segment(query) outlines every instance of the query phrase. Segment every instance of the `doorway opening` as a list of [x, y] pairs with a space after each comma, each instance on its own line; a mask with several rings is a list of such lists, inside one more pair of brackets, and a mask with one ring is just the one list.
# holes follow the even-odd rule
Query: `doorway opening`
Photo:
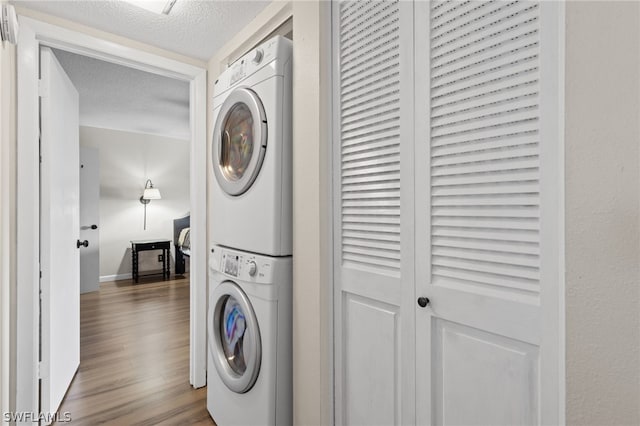
[[[144, 384], [169, 375], [184, 392], [188, 392], [189, 338], [188, 275], [172, 266], [183, 247], [173, 243], [173, 220], [189, 215], [189, 83], [57, 49], [41, 47], [41, 80], [48, 89], [41, 96], [41, 266], [43, 271], [41, 306], [41, 360], [49, 358], [41, 378], [40, 407], [45, 412], [68, 412], [85, 419], [94, 417], [95, 406], [86, 399], [97, 391], [109, 393], [112, 387], [135, 387], [138, 400], [146, 401]], [[64, 263], [79, 255], [79, 267], [53, 268], [42, 259], [64, 247]], [[79, 184], [56, 178], [61, 174], [75, 174]], [[75, 280], [80, 294], [66, 294]], [[67, 111], [65, 97], [78, 104]], [[79, 242], [73, 247], [78, 229], [75, 216], [79, 216]], [[62, 197], [47, 196], [62, 190], [67, 195]], [[65, 123], [59, 128], [49, 124], [56, 121]], [[56, 221], [49, 214], [56, 211], [67, 213], [55, 215]], [[173, 365], [172, 371], [163, 370], [166, 364]], [[59, 140], [56, 131], [69, 137]], [[72, 164], [80, 153], [78, 168]]]
[[22, 36], [18, 48], [18, 95], [21, 101], [18, 110], [18, 193], [23, 194], [18, 201], [18, 238], [22, 243], [18, 249], [18, 280], [25, 284], [18, 287], [17, 302], [20, 307], [17, 320], [17, 360], [16, 382], [18, 386], [16, 410], [39, 413], [40, 348], [39, 339], [39, 281], [40, 267], [37, 254], [41, 250], [39, 230], [40, 226], [39, 174], [39, 88], [39, 52], [41, 47], [57, 48], [66, 51], [184, 81], [189, 85], [189, 113], [190, 145], [189, 168], [190, 182], [185, 192], [189, 194], [192, 235], [191, 272], [189, 278], [189, 310], [190, 314], [189, 343], [189, 381], [195, 388], [204, 386], [206, 378], [206, 277], [205, 228], [206, 148], [206, 69], [114, 43], [81, 33], [64, 29], [25, 17], [21, 23]]

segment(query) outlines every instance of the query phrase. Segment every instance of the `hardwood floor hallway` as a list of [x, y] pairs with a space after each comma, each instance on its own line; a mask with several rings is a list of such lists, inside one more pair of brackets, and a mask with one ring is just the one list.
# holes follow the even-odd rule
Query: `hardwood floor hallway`
[[189, 279], [155, 282], [141, 280], [136, 286], [129, 280], [101, 284], [100, 291], [81, 295], [81, 361], [79, 369], [59, 410], [61, 419], [67, 411], [70, 415], [72, 424], [83, 425], [107, 424], [120, 425], [182, 425], [191, 424], [214, 425], [206, 409], [206, 388], [194, 390], [189, 383]]

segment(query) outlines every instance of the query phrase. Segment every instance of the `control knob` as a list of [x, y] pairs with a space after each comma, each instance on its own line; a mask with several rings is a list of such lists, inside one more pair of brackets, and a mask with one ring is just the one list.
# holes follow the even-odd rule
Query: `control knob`
[[249, 261], [248, 264], [249, 268], [248, 272], [250, 276], [255, 276], [255, 275], [257, 271], [257, 266], [255, 262], [253, 261]]
[[258, 64], [262, 61], [263, 57], [263, 51], [260, 49], [256, 49], [253, 56], [252, 61], [253, 63]]

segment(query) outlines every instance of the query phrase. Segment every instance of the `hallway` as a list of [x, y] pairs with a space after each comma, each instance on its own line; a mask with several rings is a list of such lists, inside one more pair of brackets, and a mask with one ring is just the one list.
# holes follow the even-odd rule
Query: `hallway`
[[134, 285], [131, 280], [101, 283], [100, 291], [81, 295], [81, 361], [79, 369], [59, 410], [61, 420], [68, 411], [74, 425], [91, 425], [100, 423], [115, 424], [138, 424], [153, 425], [196, 424], [213, 425], [206, 408], [206, 388], [194, 390], [189, 383], [189, 278], [157, 282], [142, 279], [140, 284]]

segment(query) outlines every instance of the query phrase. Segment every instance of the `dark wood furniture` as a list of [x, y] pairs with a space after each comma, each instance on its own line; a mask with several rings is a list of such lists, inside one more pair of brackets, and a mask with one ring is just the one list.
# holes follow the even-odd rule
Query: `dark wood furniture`
[[185, 251], [183, 247], [179, 244], [179, 239], [181, 231], [186, 228], [190, 228], [190, 215], [189, 215], [182, 218], [174, 219], [173, 223], [174, 231], [175, 260], [175, 275], [184, 275], [186, 268], [186, 258], [188, 258], [190, 254], [190, 251]]
[[131, 240], [132, 252], [132, 278], [136, 284], [141, 276], [157, 275], [161, 273], [150, 273], [143, 275], [139, 275], [139, 252], [153, 250], [162, 250], [163, 267], [162, 270], [163, 279], [170, 279], [170, 263], [169, 259], [170, 253], [170, 247], [171, 241], [169, 240], [160, 239], [156, 240]]

